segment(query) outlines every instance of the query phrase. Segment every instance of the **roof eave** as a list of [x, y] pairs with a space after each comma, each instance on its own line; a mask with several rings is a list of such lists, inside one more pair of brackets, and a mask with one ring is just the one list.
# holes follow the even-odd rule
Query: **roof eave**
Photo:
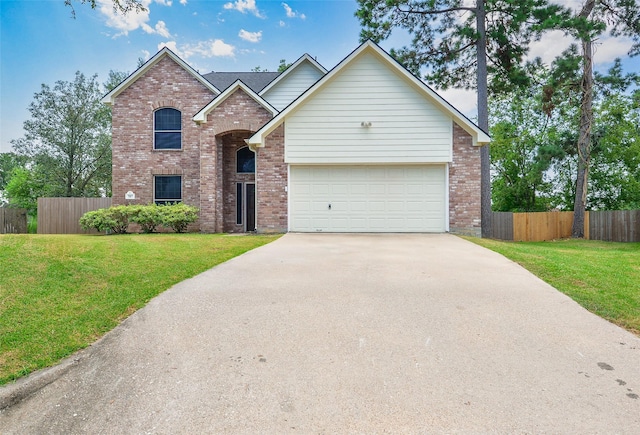
[[168, 56], [197, 80], [215, 94], [219, 94], [220, 92], [214, 85], [209, 82], [190, 66], [168, 48], [164, 47], [156, 53], [156, 54], [130, 75], [117, 86], [105, 95], [101, 100], [102, 104], [113, 105], [117, 96], [126, 89], [162, 59]]

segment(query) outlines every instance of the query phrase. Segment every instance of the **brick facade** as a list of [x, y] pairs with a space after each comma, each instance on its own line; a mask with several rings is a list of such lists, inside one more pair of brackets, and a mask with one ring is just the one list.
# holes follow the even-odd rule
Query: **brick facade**
[[240, 225], [236, 224], [236, 182], [255, 182], [255, 174], [236, 174], [236, 151], [246, 145], [245, 140], [272, 118], [271, 114], [242, 90], [239, 89], [226, 98], [222, 103], [207, 114], [207, 122], [200, 125], [200, 139], [202, 146], [202, 186], [200, 194], [200, 212], [201, 232], [244, 232], [244, 223]]
[[[152, 203], [154, 199], [154, 175], [182, 175], [182, 196], [185, 204], [200, 206], [200, 151], [199, 130], [196, 124], [190, 119], [214, 97], [213, 93], [169, 57], [165, 57], [116, 97], [112, 110], [113, 123], [112, 134], [113, 205], [122, 204], [129, 202], [144, 204]], [[182, 150], [154, 150], [153, 120], [154, 110], [169, 107], [180, 110], [182, 115]], [[136, 201], [124, 201], [126, 191], [133, 191], [136, 196]], [[198, 230], [199, 226], [195, 224], [189, 230]]]
[[474, 146], [472, 136], [454, 122], [453, 127], [453, 162], [449, 164], [449, 212], [450, 232], [476, 236], [480, 236], [481, 222], [480, 177], [480, 147]]
[[286, 232], [288, 228], [288, 196], [287, 192], [288, 180], [288, 171], [287, 166], [284, 162], [284, 123], [266, 137], [265, 147], [257, 149], [257, 166], [256, 181], [258, 205], [257, 211], [258, 215], [257, 223], [259, 232]]

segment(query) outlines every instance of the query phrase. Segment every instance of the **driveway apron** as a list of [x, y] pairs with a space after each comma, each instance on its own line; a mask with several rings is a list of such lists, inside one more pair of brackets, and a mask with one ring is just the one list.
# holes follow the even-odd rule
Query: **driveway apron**
[[516, 264], [495, 253], [449, 234], [374, 235], [287, 234], [277, 241], [247, 253], [177, 285], [156, 298], [97, 343], [63, 363], [65, 370], [47, 369], [0, 390], [4, 399], [50, 373], [43, 386], [0, 412], [0, 434], [81, 433], [149, 433], [154, 434], [241, 433], [640, 433], [640, 338], [593, 315]]

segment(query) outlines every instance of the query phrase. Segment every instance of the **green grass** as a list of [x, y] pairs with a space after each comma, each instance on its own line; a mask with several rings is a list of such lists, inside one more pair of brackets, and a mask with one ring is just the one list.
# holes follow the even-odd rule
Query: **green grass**
[[616, 243], [573, 239], [541, 242], [508, 242], [484, 239], [466, 238], [468, 240], [497, 252], [518, 263], [557, 289], [566, 294], [588, 310], [640, 336], [640, 243]]
[[49, 366], [93, 342], [139, 308], [143, 307], [150, 299], [177, 283], [238, 255], [274, 240], [278, 237], [249, 235], [237, 237], [223, 235], [183, 234], [152, 234], [146, 235], [102, 236], [78, 235], [0, 235], [0, 385], [41, 368]]

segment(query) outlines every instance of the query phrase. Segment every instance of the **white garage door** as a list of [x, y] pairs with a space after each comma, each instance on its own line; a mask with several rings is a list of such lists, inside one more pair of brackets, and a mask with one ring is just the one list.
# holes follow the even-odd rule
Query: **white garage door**
[[446, 230], [445, 193], [446, 185], [445, 181], [446, 167], [442, 165], [413, 166], [309, 166], [291, 165], [290, 170], [290, 231], [314, 232], [442, 232]]

